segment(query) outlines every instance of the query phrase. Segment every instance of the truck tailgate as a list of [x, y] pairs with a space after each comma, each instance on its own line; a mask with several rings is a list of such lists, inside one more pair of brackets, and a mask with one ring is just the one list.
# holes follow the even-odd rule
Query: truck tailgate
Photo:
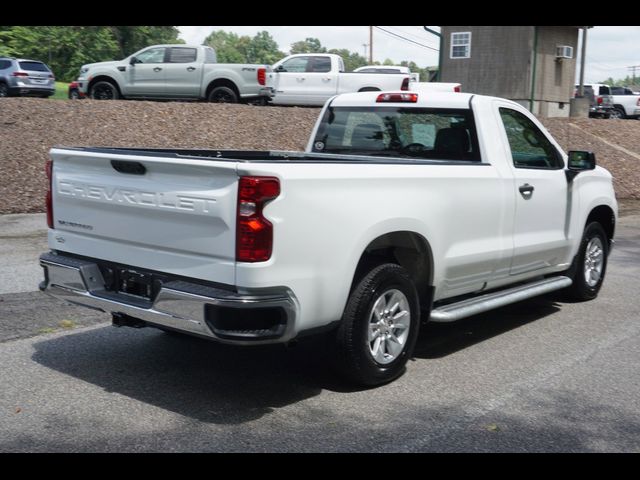
[[53, 249], [141, 268], [231, 285], [235, 279], [235, 223], [237, 192], [236, 162], [228, 161], [170, 158], [151, 154], [113, 154], [108, 151], [59, 148], [51, 150], [54, 229], [49, 229], [49, 247]]

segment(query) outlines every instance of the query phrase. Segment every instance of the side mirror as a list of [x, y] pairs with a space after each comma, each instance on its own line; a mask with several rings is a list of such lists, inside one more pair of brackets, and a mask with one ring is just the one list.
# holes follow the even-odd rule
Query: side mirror
[[588, 151], [568, 151], [568, 168], [569, 170], [577, 172], [595, 169], [596, 163], [595, 153]]
[[137, 63], [139, 63], [136, 57], [134, 56], [133, 58], [132, 56], [129, 62], [129, 64], [133, 66], [134, 65]]

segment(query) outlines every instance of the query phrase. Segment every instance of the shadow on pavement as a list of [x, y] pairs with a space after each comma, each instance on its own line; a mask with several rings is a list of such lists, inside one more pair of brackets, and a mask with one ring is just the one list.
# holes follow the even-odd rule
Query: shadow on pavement
[[[277, 409], [318, 395], [324, 390], [346, 393], [362, 391], [341, 381], [329, 368], [322, 338], [309, 339], [292, 348], [277, 346], [235, 347], [181, 335], [170, 335], [152, 328], [137, 330], [107, 326], [36, 342], [33, 360], [44, 366], [131, 398], [205, 422], [220, 424], [239, 424], [259, 418]], [[549, 299], [535, 299], [452, 324], [430, 324], [424, 326], [416, 347], [415, 357], [425, 359], [442, 357], [556, 312], [559, 308]]]

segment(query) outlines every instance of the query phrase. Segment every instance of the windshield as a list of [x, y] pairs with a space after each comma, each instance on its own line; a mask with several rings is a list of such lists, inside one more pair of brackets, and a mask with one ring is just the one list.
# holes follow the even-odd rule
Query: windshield
[[472, 112], [468, 109], [434, 109], [395, 107], [328, 107], [313, 144], [313, 152], [421, 158], [463, 161], [480, 161], [480, 155]]

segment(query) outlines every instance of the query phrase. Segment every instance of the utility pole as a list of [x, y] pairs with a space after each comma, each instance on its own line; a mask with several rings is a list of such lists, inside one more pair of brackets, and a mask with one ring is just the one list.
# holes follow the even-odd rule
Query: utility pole
[[373, 26], [369, 26], [369, 63], [373, 65]]
[[364, 47], [364, 57], [367, 58], [367, 47], [369, 47], [369, 44], [365, 43], [361, 45]]
[[441, 33], [434, 30], [430, 29], [426, 26], [423, 26], [424, 30], [435, 35], [439, 38], [439, 46], [438, 67], [437, 74], [435, 78], [437, 82], [441, 80], [442, 57], [442, 35]]
[[637, 66], [630, 66], [626, 68], [629, 68], [627, 69], [632, 71], [632, 77], [633, 85], [637, 84], [636, 83], [636, 69], [640, 69], [640, 65], [635, 65]]
[[577, 96], [581, 98], [584, 97], [584, 80], [585, 66], [586, 54], [587, 34], [588, 26], [583, 26], [582, 46], [581, 59], [581, 65], [579, 87]]

